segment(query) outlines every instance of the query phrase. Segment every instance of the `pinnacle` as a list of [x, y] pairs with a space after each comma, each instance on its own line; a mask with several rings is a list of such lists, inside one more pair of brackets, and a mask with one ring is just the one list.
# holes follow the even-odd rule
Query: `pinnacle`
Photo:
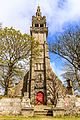
[[40, 6], [38, 5], [37, 9], [36, 16], [41, 16]]

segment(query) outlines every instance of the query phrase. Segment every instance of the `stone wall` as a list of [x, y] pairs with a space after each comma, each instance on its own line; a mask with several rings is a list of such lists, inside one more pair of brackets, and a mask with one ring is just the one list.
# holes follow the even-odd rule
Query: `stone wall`
[[3, 98], [1, 99], [0, 100], [0, 115], [19, 115], [21, 112], [21, 99], [19, 98]]
[[[27, 97], [28, 96], [24, 96], [22, 99], [18, 98], [4, 98], [0, 99], [0, 115], [19, 115], [32, 116], [34, 115], [34, 111], [35, 111], [34, 107], [31, 106], [30, 101]], [[67, 115], [80, 115], [80, 98], [73, 95], [67, 95], [66, 97], [62, 98], [62, 97], [58, 99], [57, 104], [58, 105], [54, 108], [53, 106], [53, 116], [57, 116], [62, 115], [60, 116]], [[41, 109], [42, 111], [42, 108]]]
[[[59, 98], [57, 102], [56, 108], [54, 109], [53, 107], [53, 116], [55, 113], [55, 117], [57, 115], [80, 115], [80, 98], [73, 95], [67, 95], [63, 98]], [[61, 114], [56, 114], [60, 112], [57, 111], [61, 111]]]
[[33, 116], [34, 112], [34, 108], [31, 106], [29, 98], [25, 95], [22, 99], [18, 98], [4, 98], [0, 99], [0, 115], [22, 115], [29, 116]]

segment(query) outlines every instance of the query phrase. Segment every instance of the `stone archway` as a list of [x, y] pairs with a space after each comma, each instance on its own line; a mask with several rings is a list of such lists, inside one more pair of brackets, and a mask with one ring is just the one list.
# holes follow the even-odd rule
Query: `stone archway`
[[36, 103], [37, 105], [42, 104], [44, 104], [44, 93], [41, 91], [39, 91], [36, 95]]

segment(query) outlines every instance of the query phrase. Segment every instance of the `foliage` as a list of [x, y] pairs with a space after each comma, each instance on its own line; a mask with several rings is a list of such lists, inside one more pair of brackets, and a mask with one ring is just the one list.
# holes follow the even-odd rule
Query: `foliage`
[[26, 34], [22, 34], [20, 31], [16, 31], [16, 30], [12, 28], [7, 28], [7, 27], [3, 29], [0, 29], [0, 82], [3, 88], [4, 86], [5, 90], [5, 95], [9, 94], [8, 93], [8, 88], [12, 87], [12, 85], [17, 81], [15, 80], [19, 80], [23, 78], [24, 74], [29, 68], [27, 68], [27, 65], [29, 62], [31, 54], [31, 50], [33, 47], [34, 52], [34, 56], [35, 58], [35, 53], [38, 53], [38, 48], [37, 50], [38, 43], [35, 41], [33, 40], [35, 39], [30, 36]]

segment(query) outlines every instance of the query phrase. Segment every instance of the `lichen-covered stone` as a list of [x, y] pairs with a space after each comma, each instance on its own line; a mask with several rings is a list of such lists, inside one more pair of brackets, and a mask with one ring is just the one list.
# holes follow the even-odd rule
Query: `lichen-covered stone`
[[3, 98], [1, 99], [0, 100], [0, 115], [19, 115], [21, 111], [21, 99], [19, 98]]

